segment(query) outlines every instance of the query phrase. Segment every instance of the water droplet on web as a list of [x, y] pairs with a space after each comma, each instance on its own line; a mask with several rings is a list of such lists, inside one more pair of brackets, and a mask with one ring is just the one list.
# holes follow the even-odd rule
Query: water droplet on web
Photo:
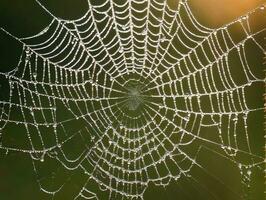
[[251, 39], [252, 37], [252, 35], [248, 35], [247, 38], [247, 39]]
[[242, 19], [245, 20], [247, 19], [247, 16], [243, 16]]
[[34, 71], [33, 76], [36, 80], [37, 76], [37, 73], [35, 72]]
[[27, 55], [28, 54], [30, 53], [30, 48], [28, 46], [25, 51]]
[[248, 113], [249, 112], [245, 111], [243, 113], [243, 118], [245, 121], [248, 117]]
[[9, 73], [7, 71], [5, 74], [6, 80], [9, 76]]
[[161, 38], [161, 42], [165, 42], [166, 39], [165, 36], [162, 36]]
[[239, 162], [238, 167], [241, 171], [242, 167], [242, 164], [240, 163]]
[[142, 35], [146, 35], [147, 33], [147, 29], [145, 29], [142, 31]]
[[126, 25], [122, 25], [122, 29], [125, 30], [127, 29], [127, 26]]

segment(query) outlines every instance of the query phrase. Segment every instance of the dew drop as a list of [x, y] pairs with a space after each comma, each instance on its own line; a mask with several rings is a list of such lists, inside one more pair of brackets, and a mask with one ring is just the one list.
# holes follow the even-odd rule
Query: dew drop
[[142, 31], [142, 35], [146, 35], [147, 34], [147, 30], [145, 29]]
[[162, 43], [166, 41], [165, 35], [164, 37], [163, 35], [160, 41], [162, 42]]
[[33, 76], [36, 80], [37, 76], [37, 73], [35, 72], [34, 71]]
[[242, 167], [242, 164], [240, 163], [239, 162], [238, 167], [241, 171]]
[[126, 30], [127, 28], [126, 24], [125, 26], [124, 24], [122, 27], [123, 30]]

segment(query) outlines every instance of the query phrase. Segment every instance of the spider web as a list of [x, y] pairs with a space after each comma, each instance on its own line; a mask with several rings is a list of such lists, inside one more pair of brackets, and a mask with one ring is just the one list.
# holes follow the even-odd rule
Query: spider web
[[[11, 71], [0, 73], [8, 82], [9, 92], [6, 99], [0, 100], [0, 130], [2, 141], [1, 150], [23, 152], [31, 156], [40, 189], [44, 192], [53, 196], [61, 190], [67, 182], [58, 183], [54, 174], [39, 177], [43, 164], [47, 170], [49, 163], [56, 162], [58, 166], [62, 166], [68, 171], [83, 171], [86, 177], [83, 186], [78, 190], [75, 199], [99, 199], [93, 188], [95, 184], [103, 191], [108, 191], [109, 199], [143, 199], [143, 195], [150, 182], [160, 186], [167, 186], [171, 180], [178, 181], [182, 176], [197, 180], [189, 174], [193, 167], [205, 170], [198, 160], [199, 155], [204, 148], [216, 153], [216, 156], [224, 157], [238, 167], [241, 173], [243, 184], [248, 187], [253, 169], [264, 162], [264, 157], [253, 151], [250, 142], [253, 133], [248, 129], [248, 118], [253, 113], [260, 113], [263, 109], [263, 105], [251, 106], [247, 92], [253, 85], [266, 83], [262, 74], [256, 74], [249, 62], [246, 46], [250, 45], [263, 54], [264, 50], [255, 37], [265, 33], [265, 28], [253, 31], [250, 25], [250, 17], [257, 12], [264, 12], [264, 5], [219, 28], [209, 28], [201, 25], [193, 15], [188, 1], [180, 1], [175, 9], [171, 8], [167, 1], [143, 0], [117, 1], [107, 0], [94, 2], [88, 0], [88, 9], [84, 16], [75, 20], [64, 20], [55, 16], [40, 3], [38, 4], [53, 17], [51, 23], [39, 33], [30, 37], [19, 38], [2, 29], [5, 33], [21, 43], [23, 48], [17, 67]], [[8, 141], [9, 129], [14, 126], [19, 127], [23, 142], [18, 144]], [[236, 39], [231, 28], [237, 26], [243, 35], [242, 39]]]

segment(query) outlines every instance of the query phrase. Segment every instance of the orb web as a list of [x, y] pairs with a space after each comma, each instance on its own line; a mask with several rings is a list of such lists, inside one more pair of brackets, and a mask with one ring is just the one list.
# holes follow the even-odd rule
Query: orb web
[[[0, 127], [3, 141], [1, 150], [22, 152], [31, 156], [34, 170], [41, 190], [53, 196], [61, 190], [68, 181], [57, 185], [54, 173], [41, 178], [37, 176], [42, 164], [55, 162], [67, 171], [83, 171], [86, 180], [76, 194], [75, 199], [99, 199], [92, 185], [96, 184], [100, 191], [107, 191], [109, 199], [143, 199], [144, 192], [151, 183], [161, 186], [167, 186], [171, 180], [178, 181], [182, 176], [193, 179], [190, 174], [192, 168], [204, 169], [197, 159], [204, 148], [226, 158], [240, 169], [244, 185], [248, 186], [252, 169], [262, 163], [264, 158], [253, 152], [250, 142], [251, 133], [248, 127], [248, 120], [251, 113], [260, 113], [263, 109], [263, 105], [250, 106], [246, 91], [254, 85], [266, 83], [264, 77], [255, 73], [249, 62], [250, 57], [245, 46], [250, 45], [263, 54], [263, 48], [256, 38], [265, 32], [265, 28], [253, 31], [250, 25], [250, 16], [257, 12], [264, 12], [264, 6], [255, 9], [229, 23], [217, 28], [209, 28], [202, 25], [194, 16], [188, 1], [182, 0], [175, 9], [171, 8], [167, 1], [143, 0], [118, 1], [106, 0], [94, 4], [88, 0], [88, 10], [81, 18], [74, 20], [64, 20], [56, 16], [40, 3], [41, 7], [53, 17], [51, 23], [39, 33], [30, 37], [19, 38], [3, 29], [5, 33], [24, 45], [17, 67], [11, 71], [0, 74], [8, 81], [9, 93], [6, 99], [0, 100]], [[5, 142], [4, 138], [8, 136], [9, 126], [18, 126], [25, 140], [20, 146]], [[240, 39], [234, 39], [231, 29], [236, 25], [244, 36]]]

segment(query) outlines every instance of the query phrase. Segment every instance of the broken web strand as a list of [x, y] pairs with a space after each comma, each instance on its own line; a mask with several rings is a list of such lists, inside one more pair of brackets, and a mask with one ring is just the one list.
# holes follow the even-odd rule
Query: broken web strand
[[[229, 52], [236, 48], [239, 49], [239, 54], [241, 62], [244, 62], [240, 54], [242, 50], [244, 54], [244, 42], [251, 38], [256, 44], [256, 42], [253, 38], [257, 33], [251, 35], [247, 34], [248, 36], [239, 47], [230, 37], [230, 34], [227, 29], [231, 24], [229, 24], [221, 29], [222, 34], [229, 38], [231, 42], [232, 48], [227, 47], [227, 50], [224, 55], [220, 55], [221, 48], [217, 40], [218, 48], [214, 45], [213, 36], [217, 37], [216, 32], [217, 30], [220, 31], [220, 29], [214, 30], [209, 30], [206, 32], [210, 34], [210, 36], [204, 35], [203, 38], [207, 38], [209, 44], [212, 51], [213, 55], [216, 55], [215, 60], [219, 60], [212, 62], [208, 60], [209, 64], [205, 65], [199, 62], [202, 68], [198, 69], [194, 66], [194, 71], [188, 70], [188, 74], [182, 71], [177, 75], [175, 71], [176, 80], [170, 80], [171, 83], [180, 83], [182, 88], [182, 80], [188, 80], [189, 86], [189, 90], [186, 94], [185, 89], [182, 89], [182, 93], [178, 94], [176, 89], [174, 94], [172, 90], [172, 95], [168, 96], [163, 92], [162, 94], [159, 90], [159, 97], [163, 99], [162, 104], [158, 105], [163, 109], [178, 111], [177, 117], [180, 113], [184, 113], [190, 112], [190, 117], [184, 118], [186, 121], [179, 126], [172, 124], [170, 120], [161, 113], [157, 111], [152, 107], [150, 102], [146, 102], [144, 111], [143, 111], [146, 115], [143, 114], [145, 120], [143, 124], [148, 123], [142, 127], [144, 128], [148, 127], [151, 133], [155, 129], [150, 126], [155, 121], [154, 117], [150, 115], [151, 112], [156, 114], [156, 116], [160, 116], [163, 120], [161, 121], [167, 121], [168, 124], [171, 124], [175, 127], [179, 129], [180, 128], [183, 133], [193, 136], [193, 140], [190, 141], [186, 144], [189, 145], [197, 138], [202, 139], [195, 133], [193, 129], [190, 131], [185, 130], [188, 121], [193, 119], [192, 117], [194, 116], [193, 124], [196, 123], [197, 118], [202, 118], [206, 115], [210, 115], [212, 116], [219, 115], [218, 121], [213, 119], [213, 125], [217, 125], [220, 126], [222, 117], [225, 115], [233, 116], [234, 115], [238, 116], [244, 112], [247, 114], [252, 111], [260, 110], [258, 109], [260, 108], [252, 110], [247, 107], [247, 103], [245, 101], [245, 93], [244, 88], [254, 82], [259, 81], [264, 81], [254, 77], [250, 69], [246, 64], [243, 68], [249, 81], [245, 85], [237, 87], [234, 82], [230, 74], [228, 60], [225, 66], [221, 60], [225, 59], [227, 60]], [[52, 65], [55, 68], [60, 68], [60, 75], [55, 75], [56, 79], [52, 85], [56, 87], [56, 90], [52, 90], [51, 94], [46, 90], [45, 94], [30, 91], [29, 88], [29, 84], [33, 82], [34, 85], [38, 81], [47, 86], [43, 87], [49, 87], [53, 81], [51, 81], [51, 77], [48, 78], [48, 83], [43, 83], [45, 79], [34, 81], [34, 79], [38, 79], [39, 75], [35, 72], [31, 72], [33, 78], [29, 81], [23, 75], [19, 78], [15, 77], [16, 90], [13, 91], [18, 91], [20, 103], [16, 106], [20, 107], [22, 115], [24, 112], [21, 106], [29, 104], [25, 99], [26, 94], [25, 91], [29, 91], [31, 96], [35, 95], [39, 96], [43, 95], [48, 97], [50, 107], [45, 108], [43, 107], [40, 108], [42, 111], [46, 109], [51, 113], [53, 122], [48, 123], [45, 117], [44, 118], [45, 122], [41, 124], [37, 124], [37, 130], [39, 126], [51, 126], [59, 123], [61, 127], [64, 122], [56, 122], [56, 115], [54, 111], [56, 104], [55, 99], [62, 100], [66, 107], [71, 107], [68, 102], [69, 100], [75, 102], [79, 111], [75, 112], [69, 109], [72, 114], [73, 114], [73, 118], [68, 120], [74, 120], [78, 119], [83, 118], [88, 115], [90, 120], [94, 121], [92, 117], [89, 116], [90, 115], [97, 112], [97, 110], [92, 112], [86, 107], [86, 112], [82, 111], [82, 108], [80, 108], [78, 101], [85, 101], [89, 99], [102, 102], [105, 98], [93, 97], [95, 95], [89, 95], [83, 92], [87, 90], [81, 90], [75, 82], [75, 80], [80, 80], [81, 84], [85, 82], [84, 78], [80, 79], [80, 77], [84, 77], [87, 70], [85, 67], [85, 62], [80, 65], [79, 61], [75, 61], [79, 50], [82, 49], [82, 54], [88, 56], [93, 60], [92, 63], [99, 63], [99, 65], [93, 64], [89, 64], [93, 69], [92, 73], [88, 75], [93, 80], [88, 83], [95, 85], [92, 93], [98, 96], [98, 90], [102, 87], [104, 91], [115, 90], [112, 85], [108, 86], [106, 82], [102, 85], [93, 82], [97, 82], [98, 73], [97, 72], [96, 67], [100, 69], [99, 71], [109, 75], [108, 78], [114, 80], [111, 82], [118, 82], [117, 77], [124, 74], [120, 71], [116, 77], [111, 71], [115, 71], [119, 68], [114, 60], [115, 55], [109, 53], [110, 49], [114, 48], [113, 46], [107, 47], [106, 43], [105, 45], [101, 39], [103, 35], [97, 27], [97, 22], [93, 24], [98, 35], [96, 36], [100, 39], [99, 48], [105, 53], [105, 57], [108, 57], [110, 62], [113, 67], [108, 71], [104, 69], [106, 65], [102, 65], [104, 60], [104, 59], [98, 61], [95, 58], [97, 55], [92, 54], [93, 50], [89, 51], [88, 43], [84, 42], [85, 38], [81, 38], [80, 34], [82, 31], [78, 27], [84, 25], [80, 22], [88, 18], [94, 22], [98, 20], [93, 17], [93, 12], [98, 12], [93, 9], [89, 11], [89, 17], [87, 16], [82, 17], [81, 19], [74, 22], [76, 28], [71, 31], [67, 26], [72, 24], [73, 22], [69, 21], [64, 21], [53, 16], [55, 18], [52, 23], [58, 24], [57, 25], [59, 33], [63, 34], [64, 36], [62, 41], [69, 40], [67, 46], [73, 45], [71, 52], [69, 52], [69, 55], [74, 54], [72, 61], [65, 65], [62, 65], [63, 61], [62, 60], [56, 63], [50, 61], [58, 55], [54, 55], [57, 49], [58, 51], [60, 48], [62, 53], [66, 48], [62, 47], [63, 41], [57, 47], [57, 48], [50, 52], [43, 54], [37, 51], [47, 48], [47, 45], [52, 47], [51, 43], [55, 42], [59, 37], [54, 37], [57, 30], [55, 30], [53, 35], [43, 44], [39, 44], [29, 45], [26, 43], [33, 38], [17, 39], [22, 42], [27, 46], [26, 51], [25, 49], [26, 54], [29, 54], [29, 49], [33, 49], [33, 55], [36, 55], [36, 59], [43, 59], [45, 64], [43, 66], [43, 77], [46, 73], [50, 77]], [[226, 98], [228, 99], [228, 92], [231, 96], [231, 90], [234, 94], [239, 102], [241, 109], [240, 111], [235, 108], [230, 108], [231, 112], [227, 113], [223, 103], [218, 103], [218, 111], [220, 112], [215, 112], [214, 105], [212, 104], [212, 100], [210, 100], [212, 109], [212, 113], [204, 113], [201, 109], [201, 102], [199, 96], [207, 95], [211, 98], [211, 94], [219, 101], [224, 102], [225, 98], [223, 92], [227, 94]], [[125, 173], [131, 173], [131, 170], [124, 170], [125, 167], [123, 163], [122, 167], [118, 168], [123, 171], [123, 176], [118, 178], [114, 174], [113, 176], [117, 181], [118, 184], [123, 183], [122, 187], [124, 191], [121, 192], [118, 188], [106, 187], [111, 191], [115, 191], [115, 193], [120, 193], [121, 195], [135, 197], [131, 196], [130, 187], [128, 187], [132, 182], [125, 180]], [[211, 75], [211, 79], [208, 74], [203, 72], [205, 68], [213, 68], [213, 63], [218, 63], [219, 65], [218, 69], [226, 91], [222, 91], [217, 88], [215, 84], [213, 75]], [[63, 81], [62, 76], [65, 73], [72, 81], [65, 83], [66, 87], [70, 86], [76, 88], [74, 93], [70, 93], [71, 98], [61, 98], [62, 94], [59, 92], [55, 93], [55, 91], [60, 91], [60, 86]], [[165, 104], [166, 98], [170, 98], [174, 100], [177, 96], [181, 97], [186, 98], [186, 105], [185, 110], [180, 110], [176, 107], [174, 108], [170, 108]], [[199, 89], [196, 89], [197, 93], [193, 93], [191, 83], [195, 83], [196, 81], [194, 74], [200, 73], [201, 79], [207, 79], [207, 85], [204, 89], [204, 94], [200, 93]], [[153, 77], [156, 83], [154, 87], [160, 88], [168, 83], [162, 81], [162, 76], [164, 72], [162, 73], [158, 71], [158, 76]], [[128, 129], [127, 126], [133, 127], [133, 131], [135, 131], [139, 134], [142, 129], [128, 124], [131, 124], [133, 118], [128, 118], [128, 122], [124, 122], [120, 131], [123, 129]], [[154, 165], [157, 172], [158, 178], [157, 180], [161, 180], [164, 179], [160, 175], [156, 166], [159, 162], [167, 157], [168, 153], [159, 156], [161, 156], [160, 160], [156, 161], [152, 157], [152, 162], [151, 166]], [[159, 49], [160, 45], [155, 46], [156, 53], [154, 54], [150, 52], [150, 55], [154, 55], [154, 58], [152, 60], [152, 56], [146, 56], [146, 52], [144, 56], [149, 62], [154, 64], [157, 54], [158, 56], [160, 51]], [[221, 138], [221, 142], [216, 145], [223, 147], [228, 146], [232, 148], [230, 150], [225, 147], [225, 151], [228, 155], [232, 149], [237, 151], [238, 151], [237, 147], [231, 147], [231, 144], [225, 145], [222, 136]], [[177, 61], [184, 60], [187, 64], [187, 62], [191, 62], [191, 54], [187, 54], [180, 53], [181, 58]], [[176, 67], [175, 63], [169, 62], [166, 58], [162, 57], [161, 61], [164, 61], [168, 64], [164, 66], [166, 72], [167, 71], [175, 67], [168, 67], [169, 64]], [[192, 101], [197, 95], [198, 103], [200, 110], [196, 112], [193, 110], [193, 106]], [[128, 65], [133, 64], [133, 66], [130, 70], [126, 66], [126, 73], [131, 73], [132, 68], [134, 69], [134, 62], [135, 60], [133, 48], [131, 45], [130, 48], [132, 51], [133, 58], [133, 62], [129, 61]], [[108, 115], [104, 113], [108, 108], [101, 108], [99, 114], [96, 114], [98, 119], [102, 119], [102, 115], [106, 116], [108, 119]], [[27, 62], [24, 67], [23, 73], [22, 74], [26, 74], [27, 68], [30, 70], [32, 69], [31, 62]], [[24, 115], [24, 122], [17, 122], [25, 124], [25, 128], [27, 129], [28, 137], [29, 141], [31, 141], [31, 136], [28, 130], [27, 121]], [[175, 146], [185, 157], [195, 163], [197, 158], [191, 158], [179, 149], [178, 146]], [[59, 142], [57, 138], [56, 128], [55, 130], [56, 146], [57, 147], [61, 148], [64, 142]], [[169, 137], [163, 133], [167, 130], [166, 129], [162, 129], [157, 124], [156, 127], [164, 136], [165, 139]], [[146, 165], [144, 161], [138, 161], [143, 165], [140, 169], [146, 171], [146, 174], [148, 174]], [[117, 118], [123, 114], [123, 110], [121, 108], [117, 108], [117, 112], [120, 112], [120, 115], [116, 115], [116, 112], [112, 113], [113, 116], [117, 116]], [[165, 7], [167, 6], [166, 3], [152, 2], [147, 1], [152, 5], [153, 3], [160, 6]], [[186, 1], [182, 1], [179, 5], [183, 5], [188, 13], [188, 5], [186, 5]], [[96, 154], [97, 160], [104, 160], [103, 154]], [[99, 140], [102, 147], [95, 147], [103, 152], [104, 152], [103, 147], [106, 145]], [[160, 145], [163, 146], [165, 140], [160, 142], [154, 148], [155, 152]], [[137, 140], [138, 144], [142, 137], [140, 136], [132, 140], [135, 145]], [[37, 37], [43, 35], [48, 31], [49, 27], [39, 34], [34, 37]], [[134, 32], [133, 24], [131, 18], [130, 27], [130, 33]], [[127, 145], [127, 148], [119, 148], [123, 152], [128, 152], [130, 148]], [[120, 133], [116, 132], [118, 138], [124, 138], [124, 140], [128, 140], [126, 136], [122, 137]], [[33, 153], [38, 153], [38, 151], [34, 148], [34, 144], [31, 142]], [[129, 37], [132, 41], [132, 45], [134, 46], [133, 41], [136, 39], [132, 36], [135, 34], [131, 34]], [[44, 149], [45, 145], [43, 142], [42, 136], [40, 134], [39, 136], [42, 142], [42, 148]], [[40, 160], [42, 161], [46, 151], [47, 150], [42, 150], [45, 152], [41, 155]], [[77, 39], [66, 39], [68, 35], [72, 35], [72, 37]], [[247, 141], [249, 141], [248, 134], [245, 126], [246, 137]], [[144, 154], [140, 154], [138, 160], [141, 160], [144, 156]], [[225, 74], [223, 69], [227, 69], [229, 76]], [[141, 180], [140, 184], [147, 186], [147, 182], [142, 182]], [[139, 148], [141, 149], [147, 143], [142, 143]], [[82, 158], [80, 162], [76, 167], [81, 166], [82, 168]], [[126, 160], [122, 156], [121, 160], [126, 164]], [[147, 137], [143, 137], [148, 144], [149, 141]], [[154, 89], [148, 87], [148, 84], [144, 84], [149, 90]], [[191, 167], [189, 167], [185, 174], [187, 177], [187, 172], [189, 172]], [[31, 123], [36, 127], [36, 120]], [[72, 31], [74, 30], [79, 36], [77, 37]], [[144, 190], [143, 188], [143, 192], [140, 193], [140, 197], [142, 197]], [[118, 154], [119, 147], [117, 147], [116, 154]], [[41, 101], [39, 97], [38, 101], [41, 106]], [[33, 107], [36, 108], [36, 105], [33, 101]], [[109, 104], [108, 107], [113, 107], [117, 107]], [[9, 109], [8, 117], [10, 114], [11, 106]], [[89, 125], [90, 121], [87, 119], [85, 119]], [[105, 136], [107, 132], [103, 132], [102, 135]], [[221, 136], [224, 134], [220, 131], [219, 135]], [[129, 10], [133, 9], [132, 6], [129, 6]], [[252, 155], [251, 151], [249, 146], [249, 153]], [[99, 166], [96, 164], [99, 162], [94, 162], [95, 166]], [[148, 27], [149, 34], [152, 34]], [[74, 49], [79, 45], [78, 50]], [[28, 105], [27, 109], [32, 110]], [[248, 124], [244, 118], [245, 122], [244, 125]], [[147, 52], [149, 52], [149, 48], [146, 48]], [[117, 168], [117, 166], [113, 166], [113, 169]], [[36, 70], [38, 65], [35, 63]], [[148, 44], [151, 45], [151, 44], [148, 39]], [[146, 79], [145, 80], [149, 79], [149, 74]], [[252, 77], [252, 81], [250, 81], [250, 76]], [[61, 77], [61, 80], [58, 80], [58, 77]], [[159, 78], [161, 82], [156, 81]], [[12, 97], [12, 93], [10, 93], [10, 98]], [[66, 162], [71, 162], [70, 160], [66, 160]], [[88, 23], [88, 21], [85, 21], [84, 24]], [[195, 129], [199, 130], [200, 126]], [[163, 12], [167, 12], [166, 8]], [[182, 19], [179, 15], [181, 23]], [[180, 30], [182, 30], [182, 26], [180, 26]], [[107, 99], [111, 99], [109, 95]], [[11, 98], [9, 102], [13, 102]], [[109, 123], [113, 120], [109, 119]], [[156, 138], [156, 136], [152, 136], [152, 138]], [[106, 150], [107, 154], [110, 150]], [[97, 181], [101, 186], [101, 182]], [[137, 69], [132, 71], [137, 72]], [[229, 116], [228, 120], [232, 119]], [[93, 172], [91, 177], [94, 177]], [[188, 60], [184, 59], [183, 57], [187, 58]], [[181, 38], [178, 39], [182, 42]], [[102, 8], [99, 5], [98, 8]], [[134, 18], [134, 15], [130, 16]], [[200, 48], [204, 48], [201, 45]], [[27, 56], [31, 57], [31, 55], [27, 55]], [[116, 91], [122, 93], [124, 93], [120, 91]], [[67, 96], [65, 93], [63, 96]], [[103, 111], [104, 114], [103, 115], [101, 111]], [[7, 122], [10, 122], [7, 118]], [[107, 128], [107, 125], [103, 127]], [[228, 139], [229, 143], [230, 141], [229, 137]], [[71, 167], [70, 170], [74, 170]], [[159, 185], [163, 185], [161, 182]], [[84, 187], [83, 190], [87, 190]], [[152, 181], [157, 181], [155, 180], [149, 180]], [[259, 44], [257, 45], [261, 48]], [[191, 51], [194, 49], [192, 47]], [[209, 57], [205, 54], [207, 58]], [[122, 87], [124, 85], [119, 85]], [[100, 131], [102, 129], [97, 129]], [[41, 132], [38, 130], [39, 134]], [[88, 129], [88, 134], [90, 131]], [[57, 70], [54, 72], [57, 73]], [[212, 73], [212, 70], [209, 71]], [[142, 78], [142, 75], [139, 77]], [[104, 77], [107, 79], [107, 76]], [[237, 141], [234, 142], [237, 144]], [[176, 66], [180, 66], [179, 64]], [[169, 72], [167, 75], [169, 76]], [[183, 119], [183, 115], [181, 118]], [[229, 135], [229, 131], [227, 134]], [[94, 48], [98, 49], [97, 47]], [[220, 96], [218, 95], [223, 94]], [[147, 151], [150, 152], [151, 150]], [[145, 67], [142, 68], [145, 69]], [[229, 121], [228, 124], [229, 127]], [[32, 159], [35, 160], [35, 158]], [[250, 174], [250, 172], [247, 173]], [[83, 195], [83, 193], [80, 194]]]

